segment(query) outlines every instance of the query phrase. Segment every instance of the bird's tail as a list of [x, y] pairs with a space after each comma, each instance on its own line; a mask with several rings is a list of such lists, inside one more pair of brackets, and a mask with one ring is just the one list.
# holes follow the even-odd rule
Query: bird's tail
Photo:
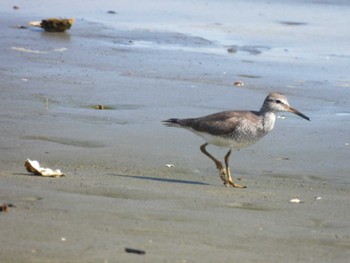
[[183, 127], [183, 124], [182, 124], [180, 119], [174, 118], [173, 118], [166, 120], [162, 121], [164, 125], [168, 126], [169, 127]]

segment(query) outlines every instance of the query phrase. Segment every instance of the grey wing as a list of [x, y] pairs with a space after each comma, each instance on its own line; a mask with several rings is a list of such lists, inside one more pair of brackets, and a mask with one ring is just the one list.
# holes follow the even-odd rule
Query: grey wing
[[223, 136], [231, 134], [240, 127], [241, 123], [240, 112], [221, 112], [200, 118], [192, 119], [189, 126], [193, 129], [200, 132], [206, 132], [213, 135], [219, 135]]

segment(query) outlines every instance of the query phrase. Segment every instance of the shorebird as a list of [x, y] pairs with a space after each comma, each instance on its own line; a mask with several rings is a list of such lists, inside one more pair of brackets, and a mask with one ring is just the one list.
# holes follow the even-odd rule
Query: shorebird
[[[291, 112], [307, 120], [311, 120], [308, 117], [289, 105], [287, 98], [282, 93], [270, 93], [265, 99], [261, 108], [259, 111], [225, 111], [216, 113], [202, 117], [196, 118], [187, 118], [183, 119], [173, 118], [163, 121], [166, 126], [185, 128], [203, 138], [206, 142], [200, 146], [201, 152], [211, 159], [215, 164], [225, 185], [240, 188], [246, 188], [233, 182], [229, 166], [229, 158], [233, 150], [238, 150], [254, 144], [258, 141], [274, 128], [277, 112]], [[224, 157], [225, 166], [205, 149], [208, 144], [215, 145], [221, 147], [230, 149]]]

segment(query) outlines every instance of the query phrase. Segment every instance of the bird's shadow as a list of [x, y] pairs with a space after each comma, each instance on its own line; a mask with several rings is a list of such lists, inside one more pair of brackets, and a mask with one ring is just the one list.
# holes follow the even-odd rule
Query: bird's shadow
[[[210, 185], [210, 184], [202, 182], [194, 181], [182, 180], [178, 179], [160, 178], [157, 177], [143, 176], [130, 175], [118, 174], [109, 173], [106, 175], [111, 176], [115, 176], [120, 177], [137, 179], [155, 181], [169, 183], [185, 184], [194, 185]], [[28, 176], [39, 177], [43, 177], [41, 176], [29, 173], [13, 173], [15, 175]], [[53, 178], [51, 177], [45, 177], [48, 178]]]
[[121, 177], [137, 179], [154, 181], [170, 183], [184, 184], [197, 185], [210, 185], [210, 184], [202, 182], [194, 181], [183, 180], [177, 179], [162, 178], [146, 176], [127, 175], [117, 174], [112, 174], [110, 173], [106, 175]]

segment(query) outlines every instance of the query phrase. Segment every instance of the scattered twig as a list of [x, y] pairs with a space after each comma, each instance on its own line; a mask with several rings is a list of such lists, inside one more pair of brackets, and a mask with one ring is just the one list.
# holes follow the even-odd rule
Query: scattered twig
[[144, 255], [145, 253], [145, 251], [137, 249], [129, 248], [125, 248], [125, 252], [130, 253], [132, 253], [140, 255]]

